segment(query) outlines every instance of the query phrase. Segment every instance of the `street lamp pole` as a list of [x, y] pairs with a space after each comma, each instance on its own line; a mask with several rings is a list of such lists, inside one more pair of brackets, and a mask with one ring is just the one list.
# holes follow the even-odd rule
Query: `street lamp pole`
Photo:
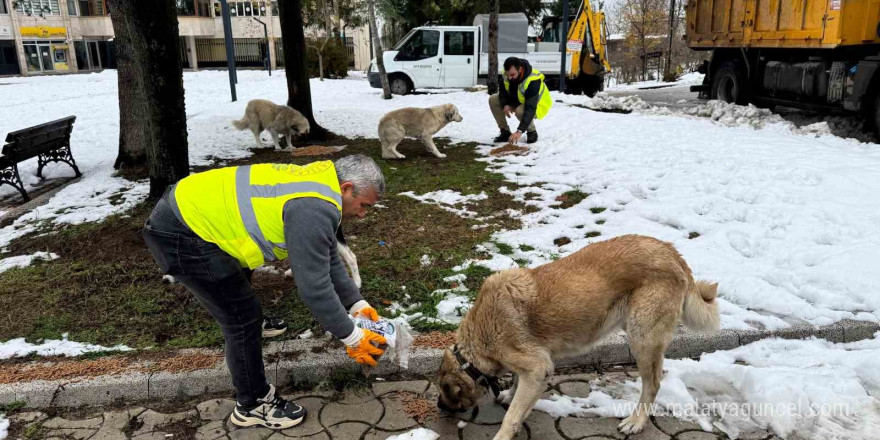
[[237, 81], [235, 69], [235, 60], [230, 15], [229, 6], [226, 0], [220, 0], [221, 5], [224, 30], [225, 44], [228, 70], [230, 83], [231, 96], [233, 102], [237, 101], [236, 86]]

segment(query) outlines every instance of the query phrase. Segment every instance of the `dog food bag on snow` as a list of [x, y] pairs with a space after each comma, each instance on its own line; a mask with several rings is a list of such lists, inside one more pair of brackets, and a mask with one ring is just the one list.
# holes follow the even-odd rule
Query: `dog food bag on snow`
[[387, 341], [386, 354], [391, 356], [391, 359], [396, 361], [400, 367], [407, 369], [408, 365], [409, 349], [414, 339], [409, 330], [409, 325], [404, 320], [398, 319], [381, 319], [377, 322], [362, 318], [352, 318], [356, 326], [363, 329], [372, 331], [384, 337]]

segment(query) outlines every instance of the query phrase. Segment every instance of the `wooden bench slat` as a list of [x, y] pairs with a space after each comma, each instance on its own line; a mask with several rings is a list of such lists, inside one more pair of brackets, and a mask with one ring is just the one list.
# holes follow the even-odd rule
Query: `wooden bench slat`
[[76, 118], [75, 116], [68, 117], [48, 122], [24, 129], [11, 132], [7, 134], [6, 142], [13, 142], [19, 138], [24, 136], [25, 137], [41, 133], [45, 131], [51, 131], [59, 127], [65, 127], [72, 128], [74, 122]]
[[42, 168], [50, 162], [63, 162], [69, 164], [74, 170], [78, 178], [81, 174], [70, 151], [70, 137], [76, 116], [71, 116], [9, 133], [6, 138], [7, 144], [3, 146], [2, 153], [0, 157], [0, 184], [7, 183], [17, 188], [26, 202], [29, 198], [18, 173], [17, 164], [34, 157], [39, 157], [37, 176], [42, 179]]

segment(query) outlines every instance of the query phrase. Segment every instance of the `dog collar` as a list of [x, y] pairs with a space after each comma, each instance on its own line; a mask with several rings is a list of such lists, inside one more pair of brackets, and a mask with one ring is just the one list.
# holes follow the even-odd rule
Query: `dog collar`
[[452, 351], [457, 361], [460, 365], [460, 370], [465, 372], [470, 377], [478, 384], [490, 389], [496, 398], [500, 395], [500, 386], [499, 386], [497, 377], [486, 375], [479, 370], [471, 363], [466, 361], [460, 352], [456, 343], [453, 347]]

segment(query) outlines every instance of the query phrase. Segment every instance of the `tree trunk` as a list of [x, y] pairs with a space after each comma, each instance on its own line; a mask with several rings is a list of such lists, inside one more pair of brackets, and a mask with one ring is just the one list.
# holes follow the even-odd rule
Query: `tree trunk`
[[[163, 0], [151, 2], [136, 0], [108, 0], [112, 12], [111, 18], [117, 38], [116, 47], [127, 59], [118, 65], [120, 81], [120, 148], [127, 152], [136, 150], [141, 143], [146, 154], [150, 181], [150, 199], [159, 198], [168, 186], [188, 175], [189, 169], [186, 121], [178, 23], [174, 0]], [[119, 50], [120, 45], [128, 46]]]
[[314, 118], [306, 57], [306, 45], [303, 26], [302, 0], [282, 0], [278, 2], [280, 23], [281, 27], [283, 51], [289, 97], [287, 105], [301, 112], [310, 123], [309, 140], [327, 140], [333, 134], [319, 125]]
[[140, 82], [141, 78], [135, 75], [136, 69], [134, 65], [132, 42], [128, 32], [129, 26], [120, 22], [125, 18], [114, 13], [112, 19], [115, 30], [115, 54], [117, 63], [119, 114], [120, 121], [118, 155], [113, 167], [123, 172], [129, 179], [142, 179], [149, 176], [148, 162], [146, 150], [146, 125], [138, 122], [143, 120], [145, 116], [143, 106], [144, 99], [138, 94], [142, 89]]
[[368, 5], [371, 36], [374, 42], [373, 47], [380, 78], [382, 85], [384, 99], [391, 99], [392, 97], [389, 83], [383, 60], [383, 50], [378, 31], [378, 27], [376, 19], [374, 0], [368, 0]]
[[499, 71], [498, 58], [498, 26], [499, 4], [500, 0], [489, 0], [490, 18], [489, 17], [488, 36], [489, 41], [488, 54], [488, 70], [487, 81], [488, 93], [491, 95], [497, 93], [499, 88], [499, 84], [498, 75]]
[[668, 22], [668, 35], [667, 48], [665, 62], [665, 67], [663, 77], [663, 81], [674, 81], [675, 79], [674, 75], [675, 73], [672, 68], [672, 56], [673, 42], [675, 30], [675, 16], [676, 0], [669, 0]]

